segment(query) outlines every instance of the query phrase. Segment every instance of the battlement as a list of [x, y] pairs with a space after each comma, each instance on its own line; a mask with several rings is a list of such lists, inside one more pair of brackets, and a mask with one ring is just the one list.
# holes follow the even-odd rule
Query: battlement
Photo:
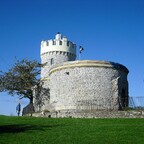
[[76, 55], [76, 44], [72, 43], [74, 42], [68, 41], [69, 40], [65, 37], [61, 37], [63, 36], [59, 33], [57, 35], [56, 33], [55, 39], [48, 40], [44, 41], [41, 42], [41, 55], [48, 52], [56, 51], [56, 52], [58, 51], [71, 53], [75, 55]]

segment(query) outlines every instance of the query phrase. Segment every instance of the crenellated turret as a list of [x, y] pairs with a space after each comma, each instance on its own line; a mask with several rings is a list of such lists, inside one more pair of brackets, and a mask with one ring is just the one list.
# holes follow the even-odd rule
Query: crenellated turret
[[57, 33], [59, 34], [56, 34], [55, 39], [51, 40], [43, 41], [41, 43], [41, 55], [46, 54], [44, 53], [58, 51], [70, 53], [74, 55], [76, 55], [76, 44], [72, 43], [74, 42], [68, 41], [66, 37], [62, 37], [61, 34]]
[[41, 42], [41, 59], [42, 63], [47, 63], [47, 65], [46, 66], [42, 68], [41, 73], [41, 77], [47, 77], [49, 72], [49, 70], [53, 65], [62, 63], [68, 61], [74, 61], [76, 58], [76, 44], [72, 43], [74, 42], [68, 41], [68, 39], [67, 38], [63, 36], [58, 32], [55, 37], [55, 39], [48, 40], [44, 41]]

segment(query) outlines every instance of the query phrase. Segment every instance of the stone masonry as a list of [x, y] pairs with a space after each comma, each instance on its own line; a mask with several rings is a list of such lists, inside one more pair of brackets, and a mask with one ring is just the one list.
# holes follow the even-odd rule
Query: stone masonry
[[[99, 111], [105, 111], [110, 110], [117, 111], [124, 108], [128, 106], [128, 80], [127, 82], [128, 69], [124, 66], [120, 64], [112, 62], [91, 60], [75, 61], [76, 56], [75, 45], [64, 37], [64, 40], [59, 33], [56, 35], [56, 39], [47, 41], [42, 43], [42, 48], [41, 55], [42, 63], [46, 65], [41, 69], [41, 80], [38, 87], [37, 85], [34, 89], [34, 108], [36, 113], [48, 113], [52, 117], [81, 117], [84, 113], [88, 116]], [[48, 44], [45, 42], [49, 42]]]
[[[75, 61], [73, 62], [69, 62], [61, 64], [58, 65], [50, 70], [50, 104], [54, 106], [53, 107], [52, 111], [67, 111], [65, 110], [72, 111], [79, 111], [83, 110], [87, 111], [100, 110], [107, 110], [105, 109], [113, 110], [117, 110], [123, 107], [129, 106], [128, 105], [128, 103], [125, 98], [128, 96], [128, 87], [127, 76], [128, 70], [124, 67], [118, 64], [110, 63], [111, 62], [97, 61]], [[124, 89], [125, 93], [122, 97], [122, 92]], [[122, 100], [125, 99], [125, 101]]]

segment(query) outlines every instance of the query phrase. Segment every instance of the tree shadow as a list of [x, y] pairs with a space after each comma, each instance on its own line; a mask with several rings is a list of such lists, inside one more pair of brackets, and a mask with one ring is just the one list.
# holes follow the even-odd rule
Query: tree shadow
[[0, 134], [7, 133], [18, 133], [22, 132], [31, 131], [32, 130], [33, 131], [37, 130], [44, 131], [49, 129], [49, 130], [55, 127], [63, 126], [61, 125], [46, 125], [42, 126], [32, 125], [18, 124], [14, 124], [12, 125], [6, 125], [0, 126]]

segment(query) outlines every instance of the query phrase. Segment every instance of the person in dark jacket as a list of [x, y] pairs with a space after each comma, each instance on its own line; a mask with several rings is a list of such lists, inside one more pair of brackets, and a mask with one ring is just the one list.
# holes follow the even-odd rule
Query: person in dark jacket
[[19, 117], [21, 109], [21, 104], [19, 103], [16, 108], [16, 111]]

